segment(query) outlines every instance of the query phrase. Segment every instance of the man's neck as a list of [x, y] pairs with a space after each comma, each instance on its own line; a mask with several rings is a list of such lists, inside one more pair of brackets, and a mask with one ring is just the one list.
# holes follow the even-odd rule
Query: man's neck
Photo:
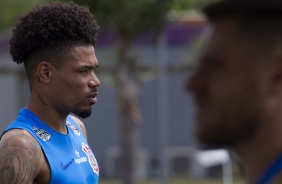
[[61, 132], [59, 133], [67, 134], [67, 130], [65, 125], [66, 121], [66, 118], [68, 114], [61, 114], [56, 111], [49, 105], [45, 105], [39, 104], [35, 102], [30, 98], [26, 106], [26, 108], [32, 111], [38, 118], [49, 126], [56, 131]]
[[[272, 165], [278, 158], [282, 153], [282, 136], [280, 140], [279, 139], [273, 132], [273, 134], [269, 134], [269, 136], [258, 136], [252, 140], [249, 140], [249, 141], [234, 148], [233, 149], [234, 151], [241, 159], [245, 167], [247, 172], [248, 182], [250, 184], [256, 184], [262, 178], [265, 173]], [[265, 131], [264, 134], [268, 134]], [[262, 138], [257, 138], [260, 137]]]

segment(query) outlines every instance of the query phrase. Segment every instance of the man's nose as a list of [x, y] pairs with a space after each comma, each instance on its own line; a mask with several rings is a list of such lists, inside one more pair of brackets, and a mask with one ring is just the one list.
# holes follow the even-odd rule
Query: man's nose
[[187, 79], [186, 84], [186, 90], [188, 91], [195, 92], [204, 87], [205, 79], [204, 79], [205, 77], [199, 73], [197, 72], [193, 74], [192, 75], [191, 77]]
[[93, 77], [89, 80], [89, 87], [92, 87], [90, 88], [94, 87], [98, 87], [100, 85], [100, 81], [98, 77], [94, 74], [93, 73]]

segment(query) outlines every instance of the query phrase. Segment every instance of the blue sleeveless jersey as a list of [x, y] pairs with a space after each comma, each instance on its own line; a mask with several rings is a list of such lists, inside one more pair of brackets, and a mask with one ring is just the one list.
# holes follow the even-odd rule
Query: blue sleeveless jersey
[[272, 179], [274, 179], [277, 174], [281, 172], [282, 172], [282, 155], [278, 157], [278, 158], [268, 169], [258, 183], [259, 184], [268, 184], [270, 183]]
[[45, 154], [50, 166], [51, 171], [51, 175], [50, 184], [98, 184], [99, 170], [98, 165], [94, 155], [87, 143], [87, 142], [80, 128], [73, 119], [69, 115], [67, 118], [66, 126], [68, 130], [68, 134], [66, 135], [53, 130], [43, 122], [34, 114], [30, 111], [25, 108], [20, 110], [19, 114], [15, 121], [10, 124], [5, 131], [5, 132], [12, 129], [22, 129], [26, 130], [37, 140]]

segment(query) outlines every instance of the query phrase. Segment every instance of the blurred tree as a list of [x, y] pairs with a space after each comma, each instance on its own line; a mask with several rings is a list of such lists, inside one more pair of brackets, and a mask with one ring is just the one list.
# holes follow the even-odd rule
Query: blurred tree
[[[116, 49], [117, 59], [114, 72], [114, 77], [117, 90], [120, 130], [119, 135], [120, 135], [121, 157], [121, 179], [124, 184], [132, 184], [136, 183], [136, 162], [137, 150], [139, 143], [139, 133], [138, 129], [140, 121], [139, 98], [139, 76], [138, 76], [140, 65], [138, 62], [137, 57], [130, 55], [130, 49], [136, 37], [145, 32], [150, 30], [156, 33], [161, 29], [165, 21], [166, 14], [171, 4], [172, 0], [144, 0], [140, 1], [126, 0], [121, 0], [117, 1], [113, 0], [96, 0], [91, 9], [94, 13], [95, 17], [99, 20], [100, 24], [106, 24], [111, 27], [116, 31], [118, 40]], [[89, 5], [92, 0], [90, 0]]]
[[15, 0], [0, 0], [0, 10], [1, 14], [0, 19], [0, 30], [8, 29], [8, 28], [12, 27], [15, 22], [20, 15], [25, 11], [36, 4], [39, 4], [45, 1], [43, 0], [27, 0], [23, 1]]
[[171, 6], [170, 9], [171, 10], [181, 11], [190, 9], [194, 8], [192, 9], [198, 10], [207, 3], [214, 1], [217, 1], [215, 0], [171, 0], [173, 1]]

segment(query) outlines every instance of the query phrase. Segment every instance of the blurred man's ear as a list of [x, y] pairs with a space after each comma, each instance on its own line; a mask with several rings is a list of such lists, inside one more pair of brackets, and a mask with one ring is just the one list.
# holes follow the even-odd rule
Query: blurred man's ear
[[269, 86], [271, 93], [275, 95], [279, 95], [282, 96], [282, 54], [281, 52], [281, 56], [277, 58], [276, 59], [271, 65], [269, 69]]
[[36, 70], [36, 75], [38, 82], [49, 83], [50, 83], [50, 77], [52, 65], [49, 63], [44, 61], [40, 63], [39, 63]]

